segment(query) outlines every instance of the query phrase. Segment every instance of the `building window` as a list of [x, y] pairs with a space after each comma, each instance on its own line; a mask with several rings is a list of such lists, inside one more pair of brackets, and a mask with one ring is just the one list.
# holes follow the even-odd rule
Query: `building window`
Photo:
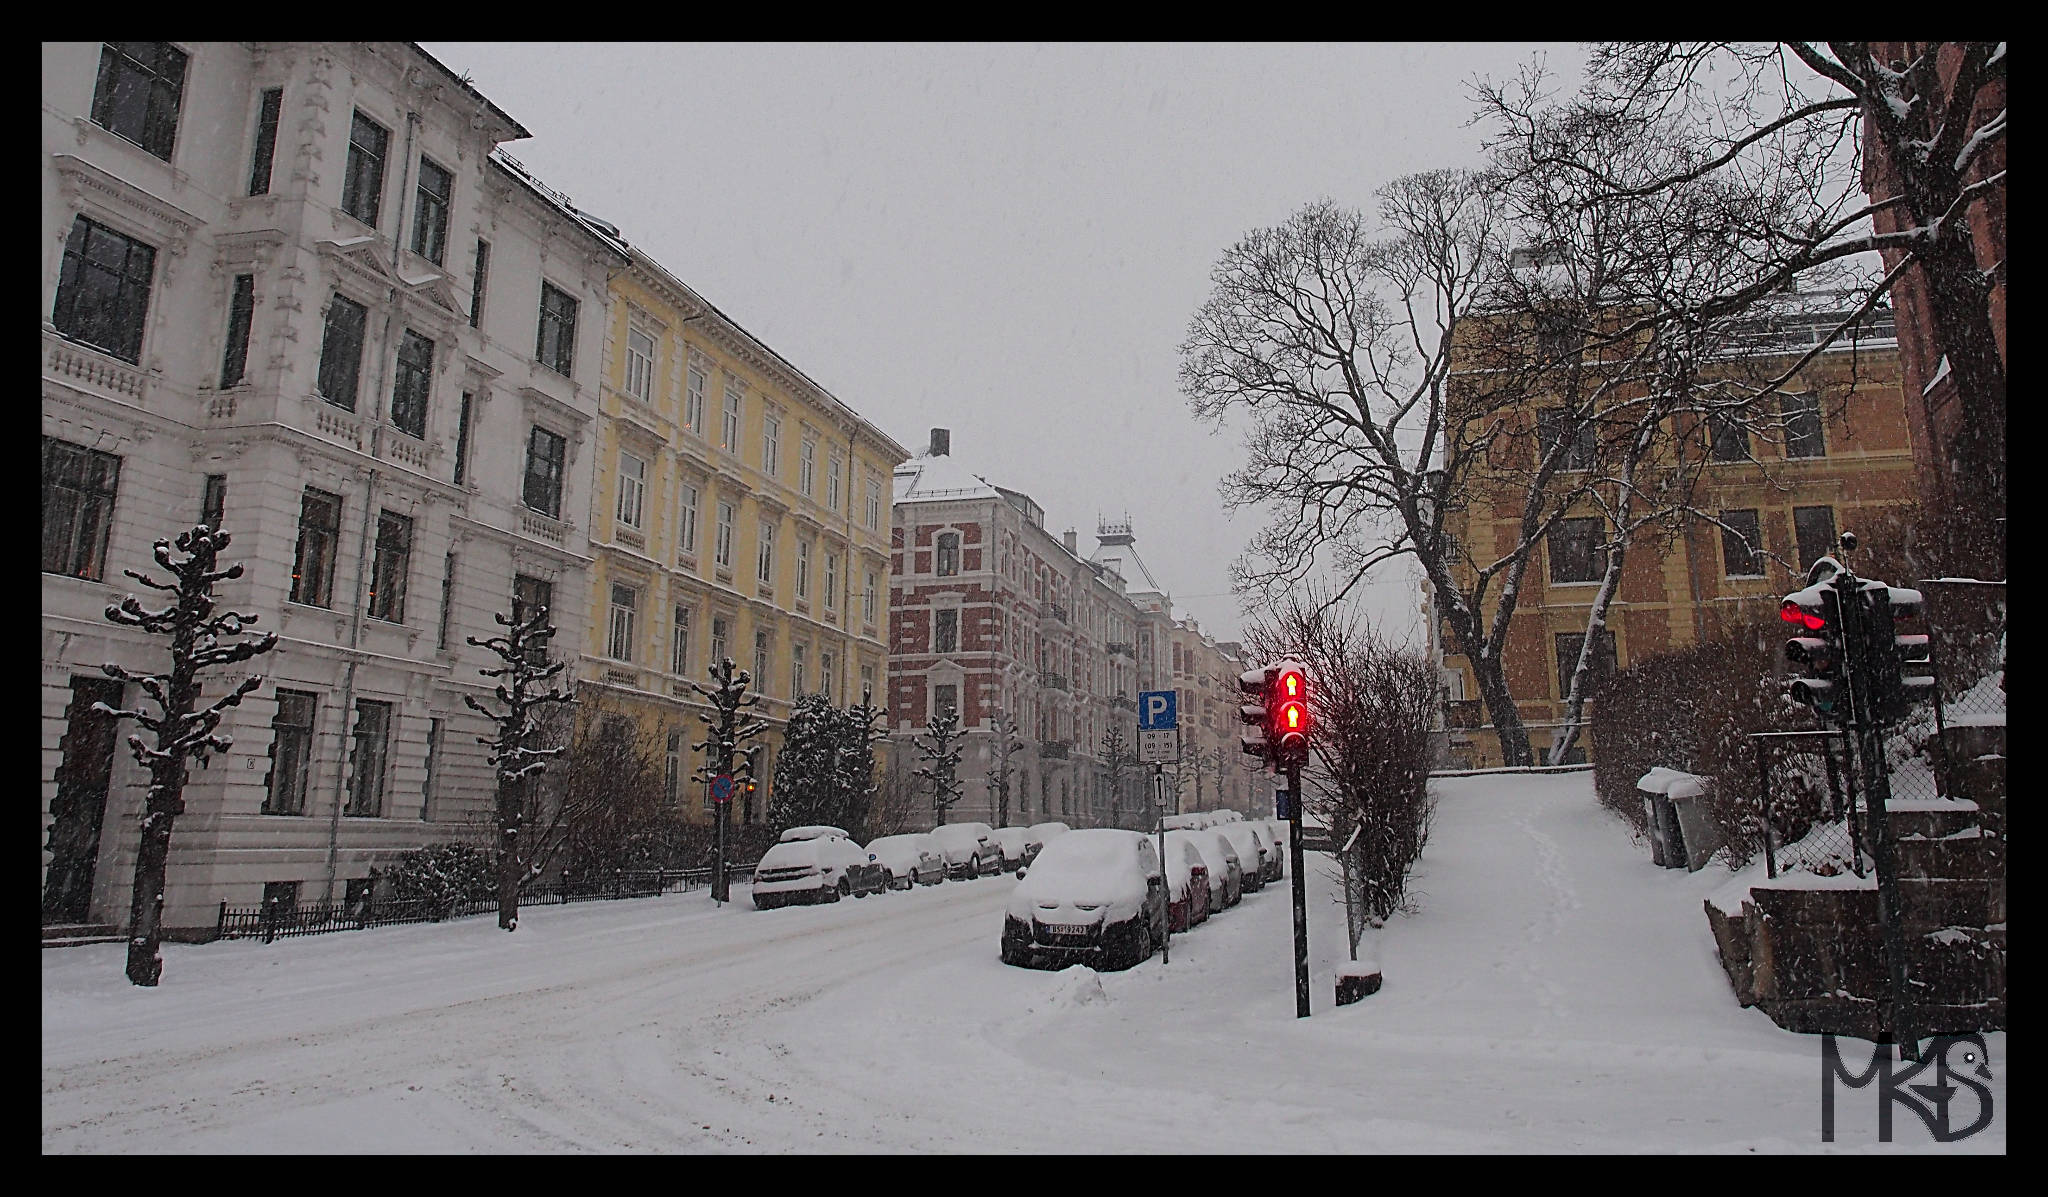
[[625, 373], [625, 388], [628, 394], [643, 403], [651, 402], [654, 371], [655, 342], [653, 337], [637, 328], [629, 328], [627, 334]]
[[448, 224], [452, 195], [452, 176], [450, 172], [422, 156], [416, 190], [416, 208], [412, 251], [441, 266], [445, 256]]
[[705, 370], [693, 365], [687, 369], [684, 421], [689, 431], [701, 437], [704, 432], [704, 392], [707, 380]]
[[952, 684], [940, 684], [933, 687], [933, 714], [942, 716], [958, 710], [957, 693], [957, 686]]
[[680, 806], [680, 790], [682, 754], [682, 734], [677, 731], [667, 732], [666, 744], [665, 791], [668, 803], [672, 806]]
[[800, 538], [797, 543], [795, 574], [795, 594], [797, 599], [806, 600], [809, 596], [809, 577], [812, 543]]
[[[1561, 700], [1568, 695], [1571, 676], [1576, 667], [1585, 638], [1583, 633], [1561, 633], [1554, 636], [1557, 660], [1557, 697]], [[1610, 676], [1617, 670], [1617, 658], [1614, 637], [1612, 631], [1603, 631], [1600, 635], [1592, 659], [1589, 664], [1590, 680]]]
[[364, 699], [357, 702], [353, 760], [349, 798], [344, 814], [361, 817], [382, 817], [392, 703]]
[[607, 650], [608, 656], [619, 661], [631, 661], [637, 610], [637, 590], [614, 583], [611, 587]]
[[1598, 517], [1559, 519], [1547, 536], [1549, 544], [1549, 575], [1551, 583], [1579, 583], [1599, 581], [1606, 570], [1607, 554], [1603, 544], [1603, 521]]
[[458, 485], [464, 484], [467, 471], [467, 455], [469, 448], [472, 413], [473, 397], [470, 392], [462, 392], [458, 415], [457, 439], [453, 469], [453, 482]]
[[939, 577], [956, 576], [959, 572], [960, 536], [956, 533], [944, 533], [937, 538], [936, 559], [936, 572]]
[[[552, 609], [552, 583], [546, 580], [521, 574], [515, 575], [511, 616], [515, 624], [524, 623], [537, 612]], [[528, 642], [527, 660], [537, 665], [547, 663], [547, 639], [542, 638]]]
[[490, 257], [490, 244], [480, 237], [476, 243], [472, 285], [472, 306], [469, 323], [472, 328], [479, 328], [485, 297]]
[[387, 511], [380, 511], [379, 516], [369, 606], [369, 617], [392, 623], [403, 623], [412, 528], [412, 519]]
[[760, 522], [757, 559], [757, 580], [763, 587], [773, 587], [773, 567], [774, 545], [776, 531], [773, 524], [765, 520]]
[[1751, 453], [1747, 428], [1736, 417], [1710, 412], [1706, 418], [1710, 439], [1710, 459], [1715, 462], [1737, 462], [1751, 459]]
[[697, 527], [699, 519], [699, 489], [694, 484], [682, 483], [679, 488], [679, 551], [682, 556], [694, 558], [697, 551]]
[[251, 196], [267, 194], [270, 186], [277, 133], [281, 110], [282, 88], [270, 88], [261, 93], [253, 157], [247, 192]]
[[424, 762], [424, 777], [422, 789], [422, 801], [420, 817], [422, 821], [432, 821], [439, 750], [443, 740], [443, 719], [431, 718], [429, 725]]
[[643, 519], [646, 463], [637, 457], [622, 452], [619, 457], [619, 488], [616, 507], [617, 518], [620, 523], [633, 528], [641, 528]]
[[814, 498], [816, 443], [815, 437], [805, 435], [800, 448], [799, 479], [799, 489], [806, 498]]
[[341, 514], [341, 497], [308, 487], [303, 493], [290, 602], [330, 608]]
[[150, 295], [155, 249], [82, 216], [76, 218], [66, 241], [52, 320], [59, 334], [100, 349], [133, 365], [138, 363]]
[[772, 479], [779, 478], [779, 443], [780, 419], [774, 412], [766, 412], [764, 416], [762, 451], [762, 467], [765, 474]]
[[791, 681], [790, 695], [794, 699], [806, 695], [805, 683], [806, 646], [802, 644], [794, 644], [792, 648]]
[[269, 917], [275, 921], [284, 921], [296, 913], [298, 905], [299, 881], [274, 881], [264, 883], [262, 906]]
[[1725, 574], [1728, 578], [1764, 576], [1764, 560], [1757, 510], [1744, 510], [1722, 510], [1717, 514], [1722, 526], [1722, 547]]
[[882, 504], [881, 496], [882, 490], [880, 479], [871, 478], [867, 481], [866, 526], [872, 530], [878, 530], [880, 525]]
[[833, 698], [836, 664], [835, 656], [830, 653], [821, 653], [821, 686], [820, 693], [828, 702]]
[[335, 293], [327, 309], [323, 332], [321, 357], [317, 375], [317, 388], [323, 400], [352, 412], [356, 407], [360, 369], [363, 352], [367, 313], [366, 307]]
[[345, 168], [341, 209], [373, 229], [378, 223], [384, 167], [389, 135], [386, 129], [357, 110], [353, 114], [350, 139]]
[[872, 695], [874, 687], [874, 669], [872, 665], [863, 664], [860, 668], [860, 676], [864, 701]]
[[234, 281], [229, 313], [230, 319], [225, 343], [220, 385], [221, 390], [241, 384], [245, 379], [253, 317], [253, 275], [237, 275]]
[[840, 507], [842, 467], [840, 459], [835, 455], [828, 460], [827, 483], [827, 508], [836, 512]]
[[1782, 397], [1786, 436], [1786, 455], [1790, 458], [1813, 458], [1825, 456], [1826, 450], [1819, 396], [1813, 393], [1803, 394], [1787, 394]]
[[724, 393], [724, 407], [722, 429], [722, 436], [720, 447], [728, 452], [737, 453], [740, 435], [742, 407], [742, 396], [735, 386], [728, 384]]
[[732, 504], [721, 500], [717, 505], [717, 517], [714, 547], [714, 561], [719, 568], [730, 569], [732, 562], [732, 538], [734, 511]]
[[93, 122], [168, 162], [172, 157], [188, 55], [164, 42], [104, 42], [91, 113]]
[[766, 693], [770, 662], [769, 657], [769, 633], [764, 630], [757, 630], [754, 640], [754, 662], [751, 680], [756, 690], [761, 693]]
[[1561, 443], [1565, 446], [1559, 458], [1558, 469], [1566, 471], [1582, 471], [1593, 469], [1596, 446], [1595, 429], [1590, 422], [1573, 424], [1564, 408], [1539, 409], [1537, 418], [1540, 452], [1547, 452]]
[[542, 427], [534, 426], [530, 434], [522, 493], [524, 505], [552, 518], [559, 518], [566, 447], [565, 438]]
[[441, 585], [441, 597], [437, 627], [437, 648], [445, 650], [448, 646], [448, 635], [451, 621], [454, 577], [457, 555], [451, 552], [444, 557], [444, 574]]
[[424, 439], [432, 373], [434, 342], [407, 328], [403, 336], [397, 357], [396, 374], [391, 409], [391, 421], [400, 431], [419, 439]]
[[1832, 507], [1828, 506], [1794, 507], [1793, 516], [1797, 549], [1801, 570], [1809, 569], [1818, 558], [1835, 552], [1836, 528]]
[[865, 576], [862, 604], [862, 616], [864, 625], [872, 626], [875, 622], [878, 585], [878, 579], [875, 571], [868, 571]]
[[933, 652], [938, 653], [951, 653], [957, 651], [958, 639], [959, 611], [948, 609], [934, 612]]
[[202, 490], [202, 508], [199, 521], [209, 528], [217, 531], [222, 527], [227, 486], [227, 475], [205, 475]]
[[674, 618], [672, 628], [672, 673], [686, 677], [690, 672], [689, 644], [691, 621], [691, 610], [685, 606], [676, 605], [673, 612]]
[[274, 738], [269, 752], [270, 770], [265, 780], [266, 795], [260, 811], [266, 814], [293, 815], [304, 813], [310, 786], [310, 770], [317, 698], [315, 694], [278, 688], [276, 692], [276, 708], [271, 726]]
[[712, 621], [710, 649], [710, 662], [715, 667], [729, 657], [729, 626], [726, 618], [715, 616]]
[[541, 292], [536, 354], [538, 362], [566, 377], [571, 377], [578, 302], [564, 291], [543, 281]]
[[42, 442], [42, 571], [93, 580], [102, 579], [121, 462], [120, 457], [45, 436]]
[[828, 551], [825, 556], [824, 591], [825, 606], [829, 610], [836, 610], [839, 604], [839, 554]]

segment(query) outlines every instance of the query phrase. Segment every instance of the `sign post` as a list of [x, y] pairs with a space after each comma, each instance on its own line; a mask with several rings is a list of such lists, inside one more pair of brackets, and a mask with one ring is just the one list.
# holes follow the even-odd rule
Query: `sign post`
[[711, 796], [717, 814], [716, 825], [716, 854], [712, 884], [712, 895], [715, 901], [721, 902], [729, 901], [728, 842], [728, 823], [731, 798], [734, 786], [732, 777], [728, 774], [720, 774], [712, 778], [709, 784]]
[[1167, 864], [1164, 821], [1166, 810], [1163, 762], [1179, 760], [1177, 724], [1177, 691], [1142, 692], [1138, 695], [1140, 763], [1151, 763], [1159, 863], [1166, 892], [1167, 909], [1166, 928], [1162, 943], [1162, 964], [1170, 964], [1171, 916], [1171, 870]]

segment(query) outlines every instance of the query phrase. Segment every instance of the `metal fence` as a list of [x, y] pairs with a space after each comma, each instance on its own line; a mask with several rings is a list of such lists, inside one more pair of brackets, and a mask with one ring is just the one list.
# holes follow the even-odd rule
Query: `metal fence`
[[[451, 901], [436, 899], [379, 900], [374, 897], [350, 902], [287, 905], [275, 902], [239, 908], [220, 903], [215, 939], [261, 939], [266, 944], [280, 938], [412, 923], [433, 922], [494, 912], [499, 908], [496, 895]], [[675, 870], [626, 870], [566, 872], [556, 880], [521, 890], [520, 907], [556, 905], [577, 901], [634, 898], [710, 887], [712, 867]], [[735, 881], [751, 881], [755, 864], [728, 865], [728, 877]]]

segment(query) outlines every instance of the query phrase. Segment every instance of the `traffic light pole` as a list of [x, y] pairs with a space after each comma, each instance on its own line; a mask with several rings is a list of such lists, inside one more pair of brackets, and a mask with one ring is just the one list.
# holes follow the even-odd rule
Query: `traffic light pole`
[[1306, 916], [1302, 838], [1302, 817], [1300, 791], [1300, 765], [1290, 765], [1286, 770], [1288, 793], [1289, 850], [1292, 869], [1292, 893], [1294, 944], [1296, 1009], [1298, 1018], [1308, 1018], [1310, 1014]]
[[[1171, 918], [1171, 870], [1167, 863], [1164, 820], [1165, 814], [1165, 786], [1163, 776], [1163, 765], [1155, 760], [1153, 764], [1153, 783], [1159, 855], [1163, 877], [1167, 886], [1167, 914], [1165, 935], [1162, 944], [1162, 964], [1170, 964]], [[1192, 902], [1192, 877], [1188, 901]]]

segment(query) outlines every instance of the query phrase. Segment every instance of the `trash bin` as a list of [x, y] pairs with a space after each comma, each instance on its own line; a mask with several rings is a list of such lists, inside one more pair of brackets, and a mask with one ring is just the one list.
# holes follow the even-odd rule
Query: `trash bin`
[[1637, 788], [1644, 801], [1654, 864], [1669, 868], [1697, 867], [1691, 864], [1678, 802], [1693, 800], [1703, 792], [1700, 778], [1681, 771], [1658, 767], [1652, 769], [1639, 780]]

